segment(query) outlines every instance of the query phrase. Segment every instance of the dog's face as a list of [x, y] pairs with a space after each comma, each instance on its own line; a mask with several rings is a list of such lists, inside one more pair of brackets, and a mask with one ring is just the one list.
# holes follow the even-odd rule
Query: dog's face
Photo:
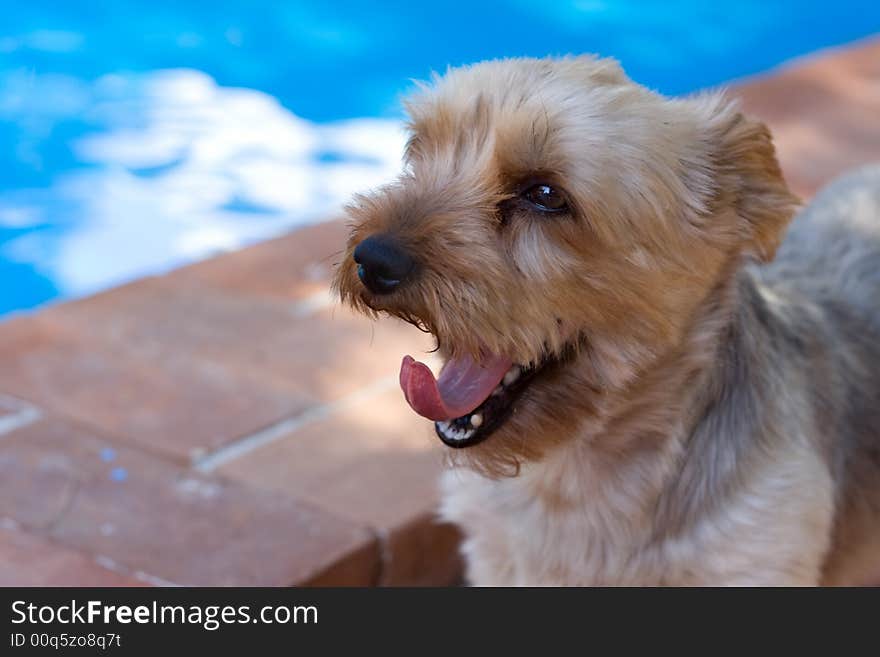
[[447, 362], [438, 382], [426, 367], [407, 358], [401, 369], [401, 386], [415, 411], [437, 421], [437, 434], [451, 447], [479, 445], [480, 458], [535, 458], [595, 413], [600, 399], [624, 389], [680, 342], [699, 306], [730, 265], [744, 254], [771, 257], [794, 205], [781, 178], [766, 129], [746, 120], [717, 95], [688, 100], [668, 100], [630, 82], [612, 60], [581, 59], [496, 61], [452, 71], [410, 101], [411, 131], [405, 170], [397, 182], [352, 203], [353, 232], [334, 284], [343, 299], [366, 312], [388, 312], [432, 331]]

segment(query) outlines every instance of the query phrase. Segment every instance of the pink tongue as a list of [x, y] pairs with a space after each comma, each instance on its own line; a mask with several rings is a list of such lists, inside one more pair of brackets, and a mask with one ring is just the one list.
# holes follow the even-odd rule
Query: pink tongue
[[452, 359], [444, 365], [438, 381], [427, 366], [409, 356], [404, 357], [401, 366], [399, 381], [407, 401], [414, 411], [424, 417], [434, 420], [447, 420], [468, 414], [483, 402], [500, 382], [512, 364], [512, 360], [499, 356], [491, 355], [478, 362], [468, 356]]

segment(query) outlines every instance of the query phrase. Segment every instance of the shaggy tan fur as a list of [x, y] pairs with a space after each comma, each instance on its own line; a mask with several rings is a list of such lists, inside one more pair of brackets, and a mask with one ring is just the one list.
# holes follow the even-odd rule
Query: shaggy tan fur
[[[880, 574], [880, 205], [801, 216], [772, 263], [797, 204], [782, 179], [768, 131], [717, 93], [682, 100], [664, 98], [630, 82], [614, 61], [582, 57], [551, 60], [509, 59], [452, 70], [409, 101], [412, 134], [400, 180], [351, 204], [353, 231], [334, 285], [344, 300], [365, 312], [393, 314], [430, 330], [445, 358], [488, 349], [526, 365], [557, 357], [532, 381], [509, 419], [480, 445], [451, 451], [453, 466], [444, 478], [444, 515], [464, 527], [470, 580], [478, 584], [784, 584], [859, 583]], [[350, 255], [362, 239], [389, 234], [418, 262], [418, 275], [391, 295], [373, 295], [359, 281]], [[537, 181], [563, 190], [570, 210], [561, 216], [546, 216], [520, 201], [522, 190]]]

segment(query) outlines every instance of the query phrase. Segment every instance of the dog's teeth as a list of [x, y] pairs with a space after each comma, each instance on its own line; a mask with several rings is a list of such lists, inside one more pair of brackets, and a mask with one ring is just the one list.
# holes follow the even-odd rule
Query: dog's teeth
[[503, 389], [501, 385], [500, 385], [495, 388], [491, 394], [492, 396], [496, 396], [500, 395], [503, 391]]
[[[444, 438], [449, 441], [456, 442], [464, 441], [470, 438], [474, 434], [475, 428], [467, 429], [459, 427], [454, 421], [437, 421], [436, 426]], [[482, 421], [481, 415], [478, 422]]]
[[477, 428], [481, 426], [483, 421], [482, 415], [478, 413], [474, 413], [470, 418], [470, 423], [473, 427]]
[[504, 381], [504, 385], [510, 385], [518, 379], [520, 375], [520, 370], [519, 366], [513, 366], [504, 376], [503, 383]]

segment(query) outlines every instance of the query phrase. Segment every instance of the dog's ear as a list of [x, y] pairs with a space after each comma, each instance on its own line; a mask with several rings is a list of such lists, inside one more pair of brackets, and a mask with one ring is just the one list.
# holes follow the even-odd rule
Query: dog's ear
[[716, 196], [712, 205], [720, 211], [733, 211], [738, 219], [737, 231], [739, 239], [745, 239], [745, 249], [765, 262], [772, 260], [783, 237], [786, 228], [800, 202], [788, 189], [779, 166], [769, 130], [763, 123], [749, 118], [740, 112], [737, 104], [719, 96], [700, 99], [701, 109], [709, 114], [706, 126], [709, 131], [707, 140], [711, 150], [710, 158]]

